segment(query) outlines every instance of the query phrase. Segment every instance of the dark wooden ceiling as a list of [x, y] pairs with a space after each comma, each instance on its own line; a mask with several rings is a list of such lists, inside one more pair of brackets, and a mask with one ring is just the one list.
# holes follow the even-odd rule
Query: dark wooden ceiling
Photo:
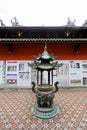
[[11, 38], [15, 39], [18, 38], [27, 39], [31, 38], [30, 39], [36, 38], [39, 39], [43, 38], [47, 38], [51, 39], [50, 38], [58, 39], [62, 38], [61, 39], [69, 38], [73, 39], [78, 38], [82, 39], [80, 38], [87, 38], [87, 27], [68, 27], [64, 26], [63, 28], [63, 26], [59, 27], [26, 27], [21, 26], [17, 27], [0, 27], [0, 39], [6, 39], [10, 38], [13, 39]]

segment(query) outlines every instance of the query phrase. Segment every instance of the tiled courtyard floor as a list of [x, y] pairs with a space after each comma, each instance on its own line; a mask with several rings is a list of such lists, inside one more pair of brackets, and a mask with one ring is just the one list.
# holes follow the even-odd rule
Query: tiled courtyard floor
[[35, 96], [32, 92], [31, 90], [21, 91], [9, 91], [3, 90], [5, 91], [0, 91], [0, 130], [87, 130], [87, 90], [60, 90], [56, 93], [54, 101], [56, 105], [60, 107], [61, 109], [61, 113], [54, 118], [50, 119], [37, 119], [36, 117], [32, 116], [31, 109], [34, 105], [36, 101]]

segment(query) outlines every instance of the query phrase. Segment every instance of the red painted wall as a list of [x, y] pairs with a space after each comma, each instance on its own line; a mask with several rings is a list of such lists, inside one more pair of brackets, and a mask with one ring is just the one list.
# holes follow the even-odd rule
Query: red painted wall
[[[9, 55], [8, 49], [6, 43], [2, 43], [2, 45], [0, 42], [0, 60], [34, 60], [34, 56], [36, 56], [41, 53], [43, 52], [45, 44], [44, 43], [40, 43], [41, 42], [37, 43], [12, 43], [13, 48], [13, 52], [10, 54]], [[74, 43], [49, 43], [47, 44], [48, 52], [55, 55], [56, 57], [57, 55], [57, 59], [62, 60], [87, 60], [87, 47], [86, 43], [81, 43], [78, 54], [76, 52], [75, 54], [74, 47]]]

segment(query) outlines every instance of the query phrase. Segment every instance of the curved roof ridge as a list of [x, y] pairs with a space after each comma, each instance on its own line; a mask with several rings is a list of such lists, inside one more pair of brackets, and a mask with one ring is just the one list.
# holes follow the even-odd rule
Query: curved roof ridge
[[38, 55], [36, 59], [38, 60], [43, 59], [49, 59], [54, 60], [55, 58], [56, 57], [48, 53], [47, 48], [47, 44], [45, 42], [45, 45], [44, 50], [42, 54]]

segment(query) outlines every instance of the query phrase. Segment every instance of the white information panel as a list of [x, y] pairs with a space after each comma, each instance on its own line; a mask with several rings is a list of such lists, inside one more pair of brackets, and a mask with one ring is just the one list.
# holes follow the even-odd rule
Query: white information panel
[[31, 86], [31, 67], [27, 64], [30, 63], [32, 62], [30, 61], [18, 61], [18, 86]]
[[70, 84], [68, 85], [73, 86], [81, 86], [81, 73], [82, 75], [81, 66], [81, 61], [70, 61], [69, 64], [69, 82]]
[[[5, 60], [1, 61], [0, 62], [0, 85], [5, 84], [10, 85], [10, 84], [14, 86], [14, 85], [19, 86], [27, 87], [31, 87], [31, 83], [33, 80], [36, 84], [37, 82], [37, 69], [36, 71], [35, 67], [30, 67], [30, 63], [31, 65], [33, 61], [27, 60], [11, 60], [3, 61]], [[51, 76], [50, 83], [52, 83], [52, 76], [53, 78], [53, 84], [57, 81], [59, 82], [59, 86], [62, 87], [62, 86], [66, 87], [71, 86], [87, 86], [87, 60], [58, 60], [59, 65], [61, 62], [63, 65], [55, 70], [53, 70], [53, 73], [50, 73], [50, 78]], [[43, 84], [47, 84], [48, 82], [48, 72], [44, 71], [43, 76]], [[41, 76], [39, 72], [39, 75], [39, 84], [40, 82], [40, 78]]]
[[18, 61], [6, 61], [6, 83], [9, 84], [16, 84], [17, 86], [18, 78]]

